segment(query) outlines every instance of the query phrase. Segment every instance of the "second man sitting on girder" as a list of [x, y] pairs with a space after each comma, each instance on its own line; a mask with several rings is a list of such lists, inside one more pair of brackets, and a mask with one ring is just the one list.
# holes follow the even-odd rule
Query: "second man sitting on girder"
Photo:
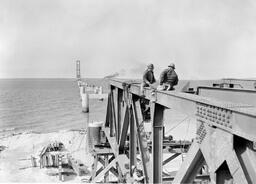
[[174, 63], [170, 63], [168, 66], [168, 68], [163, 71], [160, 76], [160, 90], [174, 90], [174, 86], [178, 84], [179, 78], [178, 80], [178, 76], [174, 70], [175, 70], [175, 65]]

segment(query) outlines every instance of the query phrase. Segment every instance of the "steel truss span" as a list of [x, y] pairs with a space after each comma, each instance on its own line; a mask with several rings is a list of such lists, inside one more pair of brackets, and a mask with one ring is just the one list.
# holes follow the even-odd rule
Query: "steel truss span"
[[[170, 91], [153, 91], [150, 89], [146, 89], [142, 92], [140, 88], [140, 84], [135, 81], [128, 81], [115, 79], [110, 81], [110, 92], [108, 98], [108, 102], [105, 125], [102, 128], [105, 138], [100, 146], [94, 148], [94, 167], [90, 182], [112, 182], [113, 176], [117, 182], [138, 183], [199, 183], [203, 181], [206, 183], [221, 184], [229, 183], [244, 184], [252, 184], [256, 182], [256, 108], [251, 105], [239, 103], [225, 102], [211, 98], [192, 94]], [[165, 141], [163, 120], [164, 122], [165, 109], [173, 109], [180, 112], [195, 118], [197, 125], [197, 129], [195, 137], [192, 142], [184, 142], [181, 147], [174, 141]], [[174, 175], [169, 175], [163, 171], [163, 166], [171, 161], [186, 151], [186, 156], [179, 170]], [[150, 108], [150, 119], [146, 122], [143, 106], [143, 100]], [[151, 123], [152, 131], [150, 138], [145, 130], [144, 123]], [[163, 152], [171, 153], [169, 158], [163, 160]], [[97, 164], [101, 164], [103, 166], [98, 170]]]

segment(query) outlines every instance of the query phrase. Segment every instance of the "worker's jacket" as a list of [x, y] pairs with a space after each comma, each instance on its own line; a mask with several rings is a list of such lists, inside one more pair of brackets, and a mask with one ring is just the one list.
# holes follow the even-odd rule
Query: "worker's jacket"
[[146, 70], [143, 75], [143, 84], [146, 86], [148, 86], [149, 82], [151, 85], [152, 83], [156, 82], [153, 71]]
[[176, 73], [173, 69], [168, 69], [170, 68], [166, 69], [161, 73], [160, 78], [160, 85], [162, 85], [164, 83], [171, 84], [169, 85], [174, 86], [178, 84], [178, 77]]

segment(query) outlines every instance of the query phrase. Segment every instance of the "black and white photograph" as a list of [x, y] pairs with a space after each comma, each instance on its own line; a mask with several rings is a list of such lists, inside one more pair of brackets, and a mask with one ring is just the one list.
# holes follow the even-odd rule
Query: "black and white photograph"
[[256, 184], [256, 0], [0, 0], [0, 183], [89, 183], [172, 184]]

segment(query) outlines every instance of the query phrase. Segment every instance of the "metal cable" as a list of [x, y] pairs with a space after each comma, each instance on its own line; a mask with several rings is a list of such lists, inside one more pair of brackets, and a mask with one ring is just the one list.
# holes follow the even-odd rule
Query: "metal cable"
[[174, 129], [176, 128], [187, 119], [191, 116], [188, 116], [181, 121], [175, 125], [170, 129], [165, 133], [168, 133]]
[[80, 143], [77, 149], [71, 152], [71, 154], [80, 150], [80, 149], [82, 142], [86, 136], [86, 135], [85, 133], [81, 139]]

